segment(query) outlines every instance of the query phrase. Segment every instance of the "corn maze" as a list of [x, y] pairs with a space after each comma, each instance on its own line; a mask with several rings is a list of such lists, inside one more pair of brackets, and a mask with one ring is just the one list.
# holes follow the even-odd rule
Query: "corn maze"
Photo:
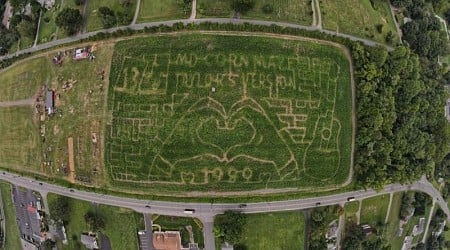
[[114, 116], [107, 129], [105, 161], [112, 181], [125, 186], [144, 186], [164, 189], [200, 191], [209, 190], [247, 190], [263, 188], [310, 187], [343, 183], [349, 174], [352, 130], [351, 119], [351, 92], [349, 62], [342, 50], [331, 45], [312, 42], [264, 37], [186, 34], [134, 39], [118, 42], [115, 48], [110, 76], [108, 108]]

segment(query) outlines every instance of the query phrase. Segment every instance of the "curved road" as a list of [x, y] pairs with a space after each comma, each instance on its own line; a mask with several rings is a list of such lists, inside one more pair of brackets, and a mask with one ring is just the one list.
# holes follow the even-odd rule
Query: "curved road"
[[226, 23], [241, 24], [248, 23], [256, 25], [269, 26], [276, 25], [282, 27], [287, 27], [301, 29], [311, 31], [318, 31], [327, 34], [347, 38], [354, 41], [359, 41], [369, 46], [382, 46], [390, 50], [394, 49], [390, 46], [367, 39], [323, 29], [319, 29], [318, 27], [306, 26], [288, 23], [268, 21], [259, 20], [241, 19], [219, 18], [205, 18], [203, 19], [185, 19], [165, 21], [134, 24], [102, 30], [84, 33], [71, 37], [61, 39], [42, 44], [16, 52], [16, 53], [3, 56], [0, 57], [0, 61], [6, 59], [23, 54], [30, 53], [73, 42], [93, 36], [101, 32], [110, 33], [120, 30], [132, 29], [133, 30], [141, 30], [147, 27], [156, 27], [162, 25], [166, 25], [171, 26], [176, 23], [180, 22], [186, 24], [193, 23], [197, 24], [204, 23], [217, 23], [222, 24]]

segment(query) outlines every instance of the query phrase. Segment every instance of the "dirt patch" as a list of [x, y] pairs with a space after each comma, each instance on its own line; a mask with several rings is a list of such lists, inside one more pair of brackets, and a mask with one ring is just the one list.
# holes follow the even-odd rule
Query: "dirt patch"
[[68, 179], [71, 183], [75, 183], [75, 171], [74, 158], [73, 141], [73, 137], [69, 137], [68, 140], [68, 145], [69, 163], [69, 172]]

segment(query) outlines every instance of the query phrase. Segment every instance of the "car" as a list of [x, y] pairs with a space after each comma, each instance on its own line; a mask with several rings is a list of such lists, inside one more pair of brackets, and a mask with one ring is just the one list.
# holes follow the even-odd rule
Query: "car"
[[42, 182], [38, 182], [40, 183], [38, 184], [42, 186], [44, 184]]
[[184, 212], [186, 214], [194, 214], [195, 212], [195, 210], [193, 209], [185, 209]]
[[74, 190], [72, 189], [68, 190], [71, 192], [74, 192]]
[[316, 205], [317, 206], [321, 205], [321, 202], [316, 202], [315, 206]]
[[247, 207], [247, 204], [241, 204], [240, 203], [239, 208], [243, 208]]
[[348, 196], [347, 201], [351, 202], [349, 201], [355, 201], [355, 197], [349, 197]]
[[151, 208], [151, 206], [149, 205], [144, 206], [147, 208]]

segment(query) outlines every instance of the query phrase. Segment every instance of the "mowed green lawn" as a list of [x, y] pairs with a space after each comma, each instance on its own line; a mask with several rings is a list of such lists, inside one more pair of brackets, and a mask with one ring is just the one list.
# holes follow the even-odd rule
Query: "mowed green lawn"
[[353, 202], [348, 202], [346, 203], [344, 208], [345, 214], [346, 219], [351, 220], [352, 220], [356, 223], [357, 223], [357, 219], [356, 215], [359, 210], [359, 201], [351, 201]]
[[[241, 13], [240, 18], [256, 19], [278, 21], [295, 23], [305, 25], [312, 25], [312, 13], [311, 0], [259, 0], [261, 1], [255, 1], [255, 7], [247, 13]], [[214, 0], [197, 0], [197, 17], [229, 17], [233, 15], [233, 11], [230, 6], [230, 1]], [[264, 12], [263, 7], [271, 6], [272, 11]]]
[[295, 211], [293, 212], [280, 212], [272, 213], [250, 214], [247, 215], [247, 222], [244, 228], [241, 245], [246, 245], [247, 249], [270, 250], [297, 250], [304, 249], [305, 227], [305, 221], [303, 213], [299, 211]]
[[375, 227], [378, 222], [384, 223], [388, 208], [389, 204], [389, 196], [387, 193], [386, 195], [382, 195], [366, 199], [362, 201], [360, 224], [368, 224]]
[[231, 17], [233, 13], [229, 1], [211, 0], [197, 0], [197, 18], [206, 17]]
[[191, 15], [190, 8], [185, 8], [181, 1], [177, 0], [159, 0], [157, 1], [141, 1], [140, 9], [139, 11], [138, 22], [146, 22], [166, 20], [187, 18]]
[[[97, 205], [97, 213], [101, 214], [105, 221], [105, 227], [99, 231], [110, 238], [112, 249], [116, 249], [133, 250], [138, 248], [137, 230], [142, 230], [144, 227], [143, 215], [127, 209], [116, 207], [101, 205]], [[89, 226], [84, 219], [84, 215], [89, 211], [95, 211], [95, 208], [93, 204], [88, 202], [70, 198], [69, 201], [71, 211], [71, 215], [68, 221], [68, 225], [65, 225], [69, 244], [63, 248], [68, 250], [83, 249], [80, 240], [81, 233], [89, 231]], [[54, 194], [53, 194], [48, 194], [49, 203], [58, 197]]]
[[266, 37], [185, 34], [151, 38], [139, 38], [116, 43], [111, 70], [108, 106], [114, 117], [107, 133], [106, 165], [115, 184], [129, 185], [135, 188], [138, 183], [152, 183], [151, 188], [168, 191], [243, 190], [272, 187], [323, 187], [344, 182], [348, 173], [352, 129], [350, 120], [351, 100], [348, 61], [341, 49], [329, 45], [292, 40], [281, 40], [274, 37]]
[[30, 107], [16, 107], [0, 108], [0, 167], [13, 169], [17, 171], [33, 172], [37, 173], [40, 169], [42, 154], [42, 149], [41, 138], [39, 134], [39, 128], [35, 119], [33, 121], [34, 112], [30, 105]]
[[[386, 34], [390, 31], [394, 34], [394, 41], [398, 41], [395, 25], [391, 14], [389, 8], [387, 1], [381, 0], [323, 0], [319, 2], [322, 15], [323, 28], [343, 33], [351, 34], [384, 43]], [[376, 26], [380, 24], [383, 26], [381, 34], [378, 32]], [[372, 1], [374, 5], [371, 4]]]
[[[256, 19], [287, 22], [305, 25], [311, 25], [313, 20], [312, 13], [311, 0], [261, 0], [255, 2], [255, 7], [250, 11], [242, 16], [243, 18]], [[264, 13], [263, 8], [266, 6], [270, 6], [273, 8], [273, 12], [269, 13]]]
[[[135, 12], [136, 6], [136, 0], [132, 0], [128, 6], [124, 7], [121, 0], [97, 0], [93, 1], [89, 1], [88, 8], [86, 12], [87, 18], [87, 31], [93, 31], [103, 29], [103, 25], [101, 19], [98, 15], [98, 9], [101, 7], [107, 7], [116, 13], [120, 12], [125, 13], [129, 16], [133, 17]], [[120, 26], [121, 24], [117, 24]]]
[[0, 182], [0, 187], [1, 197], [3, 204], [3, 208], [2, 215], [4, 215], [6, 231], [5, 238], [4, 246], [0, 249], [8, 250], [13, 249], [21, 249], [20, 234], [16, 219], [15, 207], [12, 199], [11, 192], [11, 184], [4, 182]]
[[45, 84], [52, 72], [47, 68], [50, 66], [47, 58], [41, 57], [34, 59], [32, 59], [24, 63], [19, 63], [5, 70], [0, 73], [0, 102], [8, 101], [12, 101], [24, 99], [35, 98], [35, 97], [40, 85]]

